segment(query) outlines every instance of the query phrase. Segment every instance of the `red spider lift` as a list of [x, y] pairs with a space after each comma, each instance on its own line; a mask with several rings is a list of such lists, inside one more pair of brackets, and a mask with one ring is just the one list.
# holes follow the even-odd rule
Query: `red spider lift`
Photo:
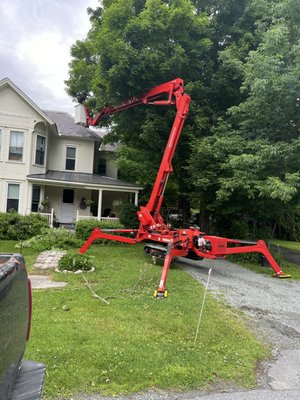
[[[106, 239], [131, 244], [135, 244], [142, 241], [146, 242], [145, 251], [148, 255], [154, 256], [164, 260], [160, 282], [158, 288], [154, 293], [154, 297], [167, 297], [166, 283], [168, 273], [172, 259], [176, 257], [186, 257], [194, 260], [224, 258], [229, 254], [248, 253], [257, 252], [264, 256], [275, 272], [274, 277], [289, 277], [280, 268], [270, 253], [266, 244], [262, 239], [257, 242], [250, 242], [207, 235], [193, 227], [186, 229], [173, 229], [170, 224], [166, 223], [160, 213], [168, 177], [172, 170], [171, 162], [189, 109], [190, 97], [184, 91], [184, 84], [182, 79], [178, 78], [153, 88], [143, 96], [131, 98], [117, 106], [103, 108], [94, 116], [90, 111], [88, 107], [84, 106], [87, 126], [96, 126], [106, 116], [140, 105], [169, 106], [175, 105], [177, 111], [176, 115], [150, 198], [146, 206], [141, 206], [137, 214], [140, 224], [138, 229], [101, 230], [96, 227], [79, 252], [84, 253], [95, 239]], [[118, 233], [127, 234], [127, 236], [118, 235]], [[128, 236], [133, 233], [135, 238]]]

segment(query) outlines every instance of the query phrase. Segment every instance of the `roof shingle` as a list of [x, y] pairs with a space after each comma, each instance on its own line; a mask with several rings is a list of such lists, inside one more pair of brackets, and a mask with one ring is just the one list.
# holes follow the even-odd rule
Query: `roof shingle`
[[112, 186], [125, 187], [137, 189], [142, 189], [142, 187], [125, 181], [95, 174], [87, 173], [70, 172], [60, 171], [53, 171], [49, 170], [43, 174], [31, 174], [27, 176], [28, 178], [42, 180], [54, 181], [71, 182], [75, 184], [78, 183], [82, 183], [94, 185], [105, 186]]
[[72, 137], [96, 140], [100, 138], [91, 130], [87, 128], [80, 125], [75, 124], [74, 118], [70, 114], [63, 112], [43, 110], [44, 113], [56, 124], [59, 135]]

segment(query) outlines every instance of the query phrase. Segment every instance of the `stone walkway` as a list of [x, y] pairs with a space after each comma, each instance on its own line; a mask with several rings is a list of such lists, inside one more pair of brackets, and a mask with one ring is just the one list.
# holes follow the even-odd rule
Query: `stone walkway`
[[57, 268], [59, 260], [61, 259], [66, 252], [64, 251], [49, 250], [47, 251], [43, 251], [43, 252], [39, 254], [33, 267], [34, 269], [45, 270], [53, 269]]
[[52, 281], [50, 276], [46, 275], [29, 275], [31, 283], [32, 289], [46, 289], [57, 288], [61, 288], [67, 285], [67, 283], [65, 282], [54, 282]]
[[[48, 250], [50, 251], [45, 251], [39, 254], [35, 263], [33, 267], [35, 271], [41, 271], [56, 270], [59, 261], [66, 252], [64, 251], [60, 251]], [[31, 285], [33, 289], [39, 289], [60, 288], [65, 286], [68, 284], [65, 282], [52, 282], [50, 275], [38, 275], [30, 274]]]

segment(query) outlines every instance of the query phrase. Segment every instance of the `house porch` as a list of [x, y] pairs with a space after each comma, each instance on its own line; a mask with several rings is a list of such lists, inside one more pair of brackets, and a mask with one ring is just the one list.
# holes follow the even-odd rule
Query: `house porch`
[[133, 184], [115, 179], [100, 176], [92, 174], [86, 174], [64, 173], [53, 171], [49, 171], [52, 173], [32, 175], [28, 176], [28, 180], [31, 187], [30, 193], [32, 194], [31, 199], [31, 211], [38, 211], [49, 212], [53, 208], [55, 215], [55, 220], [62, 224], [71, 224], [80, 219], [95, 218], [99, 220], [102, 218], [118, 218], [119, 207], [121, 203], [131, 202], [138, 205], [138, 195], [141, 188]]

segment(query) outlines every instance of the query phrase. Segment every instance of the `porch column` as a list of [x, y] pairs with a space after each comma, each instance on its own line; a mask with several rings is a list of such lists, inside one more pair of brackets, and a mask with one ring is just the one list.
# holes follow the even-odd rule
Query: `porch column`
[[97, 217], [99, 221], [101, 217], [102, 203], [102, 194], [103, 190], [101, 189], [99, 189], [98, 204], [98, 210]]
[[45, 187], [44, 185], [39, 187], [41, 188], [40, 191], [40, 204], [38, 205], [41, 205], [41, 200], [42, 202], [45, 198]]
[[135, 206], [138, 206], [138, 191], [136, 191], [135, 194], [135, 198], [134, 202]]
[[30, 182], [28, 182], [28, 186], [27, 199], [26, 208], [24, 214], [26, 215], [30, 214], [31, 211], [32, 199], [33, 184]]

